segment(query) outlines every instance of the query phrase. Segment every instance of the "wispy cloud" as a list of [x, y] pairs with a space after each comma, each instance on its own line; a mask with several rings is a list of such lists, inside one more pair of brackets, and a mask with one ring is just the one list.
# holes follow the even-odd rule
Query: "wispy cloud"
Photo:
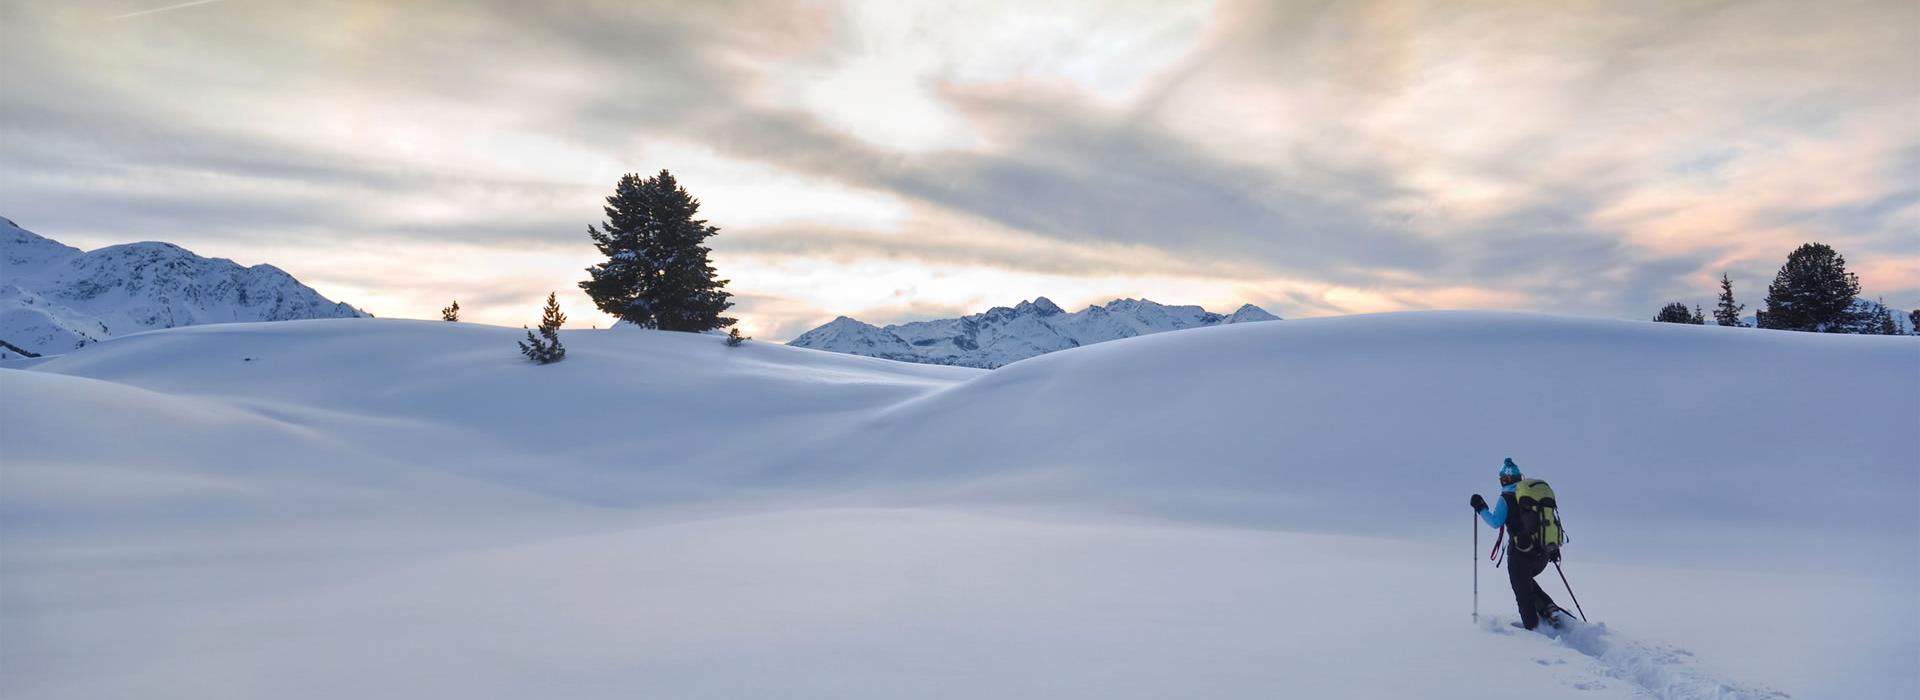
[[172, 11], [220, 2], [225, 0], [191, 0], [193, 1], [172, 5], [114, 15], [105, 18], [109, 21], [117, 21]]

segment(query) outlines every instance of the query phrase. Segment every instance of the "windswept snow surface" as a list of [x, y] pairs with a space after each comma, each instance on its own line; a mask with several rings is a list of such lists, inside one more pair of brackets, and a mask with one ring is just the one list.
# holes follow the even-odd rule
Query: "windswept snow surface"
[[[195, 326], [109, 339], [65, 356], [0, 363], [0, 697], [810, 697], [1907, 698], [1920, 688], [1920, 602], [1920, 343], [1913, 338], [1822, 335], [1490, 313], [1418, 313], [1234, 325], [1157, 334], [1048, 354], [988, 373], [659, 331], [563, 331], [567, 360], [536, 367], [515, 353], [518, 328], [359, 319]], [[1504, 572], [1483, 561], [1492, 531], [1470, 552], [1468, 493], [1491, 493], [1495, 468], [1508, 455], [1560, 491], [1571, 540], [1565, 572], [1594, 623], [1554, 637], [1516, 630]], [[1472, 624], [1470, 555], [1479, 561], [1481, 624]], [[1551, 568], [1540, 581], [1572, 608]]]

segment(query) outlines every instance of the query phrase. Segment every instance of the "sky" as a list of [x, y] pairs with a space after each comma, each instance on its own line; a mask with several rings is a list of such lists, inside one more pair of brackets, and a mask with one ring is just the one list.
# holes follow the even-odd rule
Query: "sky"
[[1903, 309], [1920, 308], [1920, 2], [1029, 2], [523, 2], [512, 0], [7, 0], [0, 20], [0, 216], [78, 248], [157, 239], [244, 264], [274, 263], [326, 295], [384, 317], [429, 318], [457, 298], [466, 320], [514, 326], [536, 323], [546, 293], [555, 290], [574, 327], [609, 323], [576, 286], [598, 256], [585, 233], [621, 173], [671, 170], [721, 232], [710, 241], [746, 335], [782, 341], [841, 314], [876, 323], [959, 315], [1044, 295], [1070, 309], [1127, 296], [1225, 311], [1250, 302], [1288, 318], [1432, 308], [1516, 309], [1613, 318], [1649, 318], [1669, 300], [1711, 307], [1723, 272], [1750, 313], [1789, 251], [1808, 240], [1835, 246], [1871, 296]]

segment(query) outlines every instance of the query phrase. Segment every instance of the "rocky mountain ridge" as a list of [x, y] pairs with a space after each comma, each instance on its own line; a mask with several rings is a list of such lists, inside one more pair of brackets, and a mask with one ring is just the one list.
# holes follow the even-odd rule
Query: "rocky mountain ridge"
[[1170, 306], [1143, 299], [1126, 298], [1068, 313], [1044, 296], [1009, 307], [995, 307], [985, 312], [955, 318], [913, 322], [879, 327], [843, 315], [790, 341], [788, 345], [912, 362], [985, 368], [996, 368], [1032, 356], [1116, 339], [1189, 328], [1281, 319], [1254, 305], [1246, 304], [1230, 314], [1213, 313], [1194, 305]]
[[364, 311], [328, 299], [279, 268], [266, 264], [243, 266], [226, 259], [202, 257], [169, 242], [138, 242], [82, 251], [20, 227], [11, 220], [0, 218], [0, 359], [65, 353], [112, 336], [170, 327], [215, 323], [371, 316]]

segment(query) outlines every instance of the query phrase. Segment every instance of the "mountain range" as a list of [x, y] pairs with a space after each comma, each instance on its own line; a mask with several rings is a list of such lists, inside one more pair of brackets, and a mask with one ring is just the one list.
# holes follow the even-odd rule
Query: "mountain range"
[[991, 369], [1045, 353], [1123, 338], [1189, 328], [1281, 319], [1250, 303], [1229, 314], [1213, 313], [1195, 305], [1167, 306], [1149, 300], [1126, 298], [1068, 313], [1044, 296], [1009, 307], [995, 307], [985, 312], [955, 318], [921, 321], [878, 327], [843, 315], [788, 342], [793, 346], [927, 364], [951, 365]]
[[112, 336], [171, 327], [215, 323], [371, 316], [349, 305], [333, 302], [273, 265], [243, 266], [226, 259], [202, 257], [171, 243], [145, 242], [116, 245], [85, 252], [17, 226], [12, 220], [0, 218], [0, 359], [64, 353]]

